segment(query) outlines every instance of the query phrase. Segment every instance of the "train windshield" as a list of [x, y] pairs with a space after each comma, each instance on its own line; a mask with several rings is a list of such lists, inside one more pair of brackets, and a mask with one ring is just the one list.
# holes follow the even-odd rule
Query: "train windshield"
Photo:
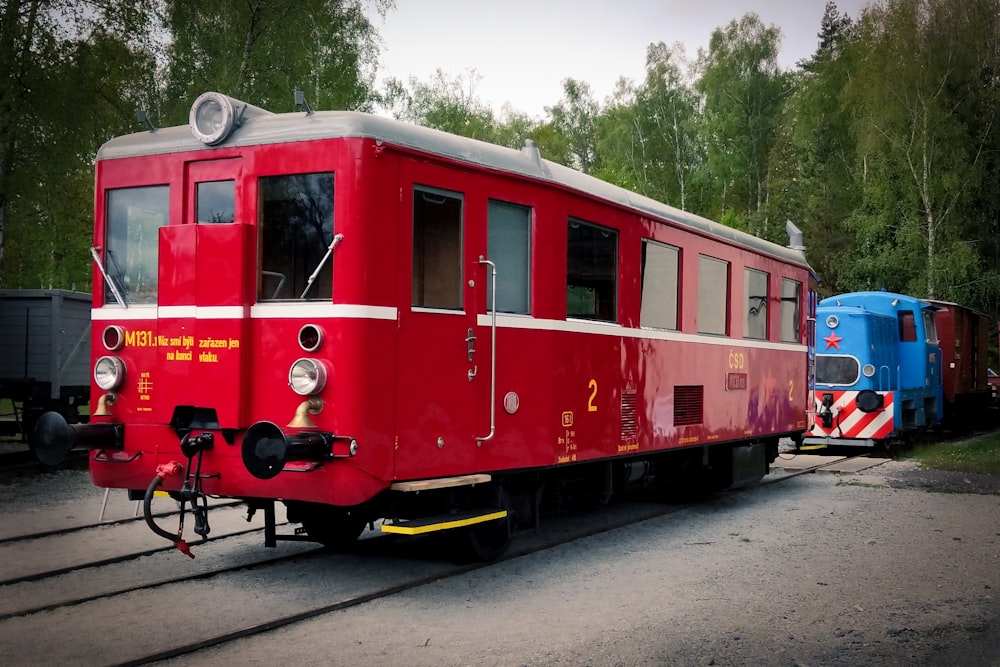
[[[114, 282], [127, 304], [157, 303], [158, 262], [158, 228], [167, 224], [169, 209], [169, 187], [164, 185], [109, 190], [107, 194], [104, 264], [110, 280]], [[105, 285], [105, 303], [115, 301], [110, 285]]]
[[258, 301], [268, 301], [304, 298], [328, 300], [332, 298], [333, 256], [326, 253], [333, 243], [334, 231], [334, 173], [309, 173], [260, 178], [261, 201], [259, 226], [260, 242], [260, 259], [258, 281]]
[[857, 359], [851, 356], [835, 355], [816, 355], [815, 384], [830, 385], [853, 385], [859, 379], [859, 363]]

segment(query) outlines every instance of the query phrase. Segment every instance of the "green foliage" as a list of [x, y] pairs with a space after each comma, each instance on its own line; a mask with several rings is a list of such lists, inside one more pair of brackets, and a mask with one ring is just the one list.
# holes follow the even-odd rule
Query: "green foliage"
[[361, 0], [202, 0], [196, 3], [185, 0], [166, 0], [165, 25], [173, 39], [167, 48], [167, 79], [162, 112], [164, 125], [184, 123], [193, 96], [214, 89], [271, 111], [292, 111], [294, 88], [302, 88], [312, 109], [369, 109], [377, 59], [376, 31], [365, 15]]
[[880, 287], [956, 301], [992, 314], [1000, 313], [1000, 85], [1000, 0], [878, 0], [852, 20], [829, 1], [817, 31], [817, 51], [789, 73], [776, 65], [781, 33], [751, 12], [718, 28], [693, 65], [679, 46], [649, 44], [642, 81], [621, 80], [611, 98], [599, 103], [586, 81], [566, 77], [542, 120], [506, 108], [499, 114], [477, 97], [475, 70], [454, 77], [439, 71], [427, 81], [390, 80], [376, 91], [377, 33], [363, 9], [390, 10], [392, 0], [153, 0], [0, 0], [0, 287], [89, 287], [94, 154], [107, 138], [140, 129], [133, 113], [141, 105], [157, 125], [185, 124], [190, 103], [201, 91], [218, 90], [275, 112], [292, 109], [292, 89], [302, 88], [312, 109], [382, 109], [403, 120], [518, 149], [530, 138], [543, 156], [662, 201], [783, 244], [786, 219], [803, 229], [808, 256], [821, 278], [822, 294]]
[[[776, 64], [780, 32], [775, 26], [765, 27], [755, 13], [749, 13], [712, 33], [707, 53], [703, 53], [701, 59], [702, 74], [695, 87], [703, 96], [703, 136], [706, 148], [706, 166], [716, 204], [708, 213], [717, 218], [730, 210], [745, 214], [763, 210], [768, 197], [768, 158], [776, 133], [782, 107], [790, 91], [790, 79]], [[762, 216], [755, 219], [750, 231], [762, 235], [767, 235], [767, 217]]]
[[52, 287], [88, 289], [90, 278], [89, 247], [92, 235], [93, 187], [92, 159], [100, 142], [125, 129], [130, 96], [151, 79], [152, 58], [147, 48], [145, 16], [134, 4], [126, 3], [9, 0], [0, 5], [0, 163], [0, 287]]

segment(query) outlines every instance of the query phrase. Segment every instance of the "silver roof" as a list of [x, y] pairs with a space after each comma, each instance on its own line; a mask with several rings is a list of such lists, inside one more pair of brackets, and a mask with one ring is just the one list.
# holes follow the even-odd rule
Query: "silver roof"
[[673, 221], [690, 228], [792, 263], [809, 266], [802, 249], [782, 246], [670, 206], [540, 157], [539, 152], [531, 143], [521, 151], [379, 116], [351, 111], [326, 111], [274, 114], [251, 106], [242, 123], [225, 141], [215, 147], [207, 147], [195, 138], [188, 125], [165, 128], [113, 138], [98, 149], [97, 159], [102, 160], [197, 150], [208, 151], [218, 148], [337, 138], [367, 138], [464, 162], [559, 185], [627, 207], [651, 217]]

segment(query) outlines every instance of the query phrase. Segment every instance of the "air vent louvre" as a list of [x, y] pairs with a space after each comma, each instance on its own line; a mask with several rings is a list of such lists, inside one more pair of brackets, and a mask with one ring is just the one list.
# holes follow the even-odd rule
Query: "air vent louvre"
[[631, 393], [623, 393], [621, 400], [621, 429], [622, 441], [628, 443], [636, 441], [638, 433], [637, 404], [637, 395], [632, 391]]
[[674, 426], [681, 426], [699, 424], [703, 422], [703, 386], [675, 386], [674, 393]]

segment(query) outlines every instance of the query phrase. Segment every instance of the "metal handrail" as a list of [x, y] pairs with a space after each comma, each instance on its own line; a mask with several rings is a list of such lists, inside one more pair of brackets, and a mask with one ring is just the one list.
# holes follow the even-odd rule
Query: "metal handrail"
[[481, 255], [478, 260], [480, 264], [490, 266], [492, 271], [491, 292], [491, 369], [490, 410], [490, 432], [486, 437], [476, 437], [477, 448], [494, 437], [496, 428], [495, 416], [496, 410], [496, 308], [496, 291], [497, 271], [495, 263], [486, 259]]

